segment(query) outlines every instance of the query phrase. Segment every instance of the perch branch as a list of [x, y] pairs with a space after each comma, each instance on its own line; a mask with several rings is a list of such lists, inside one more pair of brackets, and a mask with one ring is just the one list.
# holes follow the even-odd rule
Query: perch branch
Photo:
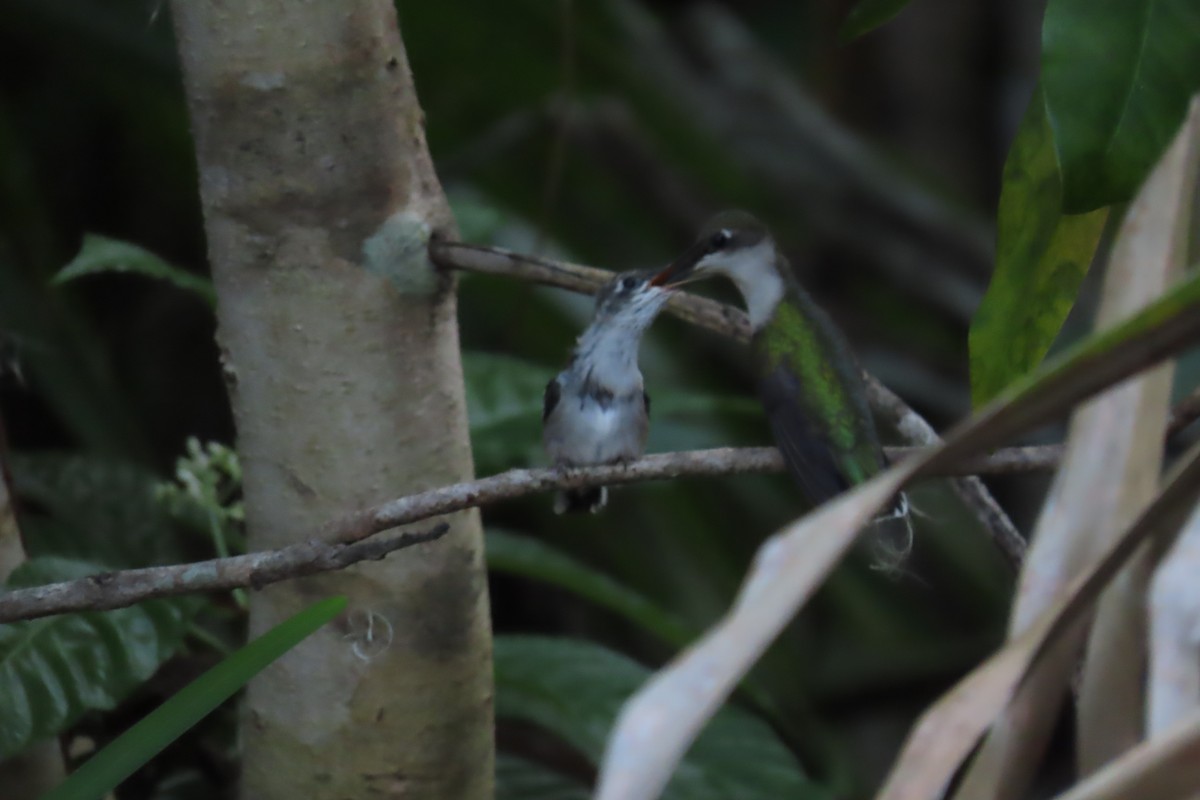
[[425, 532], [411, 532], [359, 542], [348, 543], [313, 540], [275, 550], [190, 563], [101, 573], [70, 581], [0, 592], [0, 624], [73, 611], [98, 611], [125, 607], [141, 601], [184, 594], [225, 590], [242, 587], [260, 588], [271, 583], [322, 572], [339, 570], [364, 560], [379, 560], [394, 551], [440, 538], [450, 529], [444, 521]]
[[[473, 481], [441, 487], [394, 500], [332, 520], [310, 541], [277, 550], [194, 563], [103, 573], [78, 580], [0, 593], [0, 623], [73, 611], [113, 609], [165, 596], [260, 586], [295, 577], [340, 569], [362, 560], [381, 558], [395, 550], [440, 538], [447, 530], [444, 523], [424, 533], [404, 533], [390, 538], [366, 539], [380, 532], [433, 517], [554, 489], [742, 473], [780, 473], [784, 468], [781, 457], [774, 447], [726, 448], [650, 455], [624, 466], [590, 467], [565, 472], [553, 469], [517, 469]], [[998, 474], [1053, 468], [1062, 454], [1057, 446], [1003, 449], [989, 456], [964, 461], [955, 471]], [[892, 460], [904, 459], [923, 449], [905, 447], [886, 450]]]

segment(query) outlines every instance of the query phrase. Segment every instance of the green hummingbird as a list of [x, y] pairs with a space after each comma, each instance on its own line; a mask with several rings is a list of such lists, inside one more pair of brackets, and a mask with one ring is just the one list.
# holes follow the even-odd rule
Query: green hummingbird
[[[726, 211], [709, 220], [693, 245], [651, 281], [656, 285], [671, 287], [720, 274], [732, 280], [742, 295], [753, 333], [751, 344], [759, 396], [777, 445], [792, 476], [809, 504], [815, 507], [870, 478], [889, 466], [868, 405], [862, 372], [842, 333], [799, 283], [766, 226], [743, 211]], [[909, 537], [909, 503], [902, 492], [879, 521], [900, 520], [904, 529], [896, 531], [906, 550]]]

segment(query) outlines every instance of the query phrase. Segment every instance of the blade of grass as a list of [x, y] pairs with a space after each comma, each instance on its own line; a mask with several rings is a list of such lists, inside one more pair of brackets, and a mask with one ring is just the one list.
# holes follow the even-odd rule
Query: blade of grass
[[42, 800], [96, 800], [108, 792], [244, 686], [257, 674], [343, 611], [347, 602], [345, 597], [338, 596], [317, 602], [271, 629], [227, 658], [176, 694], [86, 762], [61, 785], [46, 795]]

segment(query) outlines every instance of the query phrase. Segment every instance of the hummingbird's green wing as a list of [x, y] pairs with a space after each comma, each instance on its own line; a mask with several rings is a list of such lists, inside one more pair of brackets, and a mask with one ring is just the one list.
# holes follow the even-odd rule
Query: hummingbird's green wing
[[789, 470], [812, 504], [821, 504], [852, 486], [864, 482], [883, 469], [886, 463], [865, 398], [861, 375], [847, 345], [825, 315], [802, 291], [794, 287], [766, 324], [755, 333], [752, 344], [756, 356], [760, 396], [771, 427]]
[[815, 507], [845, 491], [849, 486], [834, 455], [827, 438], [797, 405], [799, 386], [794, 374], [783, 368], [776, 368], [759, 380], [759, 395], [774, 439], [789, 472], [799, 486], [809, 504]]

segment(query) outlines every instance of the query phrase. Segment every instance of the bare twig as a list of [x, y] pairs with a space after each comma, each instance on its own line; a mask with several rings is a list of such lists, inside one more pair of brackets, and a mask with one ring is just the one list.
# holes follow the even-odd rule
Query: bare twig
[[269, 551], [192, 563], [101, 573], [76, 580], [14, 590], [0, 594], [0, 624], [74, 611], [97, 611], [125, 607], [141, 601], [184, 594], [225, 590], [241, 587], [260, 588], [271, 583], [312, 574], [343, 569], [360, 561], [381, 559], [393, 551], [438, 539], [450, 529], [444, 521], [425, 532], [406, 532], [395, 536], [354, 543], [333, 543], [314, 540]]
[[[0, 593], [0, 623], [72, 611], [113, 609], [149, 599], [182, 594], [261, 586], [299, 576], [340, 569], [365, 559], [379, 559], [391, 551], [440, 538], [446, 531], [441, 525], [425, 533], [405, 533], [388, 539], [361, 541], [385, 530], [474, 507], [484, 506], [549, 490], [689, 477], [716, 476], [742, 473], [780, 473], [785, 467], [775, 447], [745, 448], [722, 448], [650, 455], [626, 465], [583, 468], [566, 472], [550, 468], [516, 469], [477, 480], [432, 489], [343, 516], [323, 526], [318, 536], [307, 542], [277, 550], [195, 563], [110, 572], [73, 581]], [[975, 473], [1007, 473], [1052, 468], [1060, 455], [1056, 446], [1005, 449], [988, 456], [965, 460], [960, 468]], [[923, 452], [925, 448], [888, 448], [889, 457], [896, 462]]]
[[[512, 252], [503, 249], [446, 241], [435, 237], [430, 243], [430, 258], [439, 268], [460, 270], [511, 277], [549, 286], [592, 295], [613, 277], [613, 271]], [[681, 292], [671, 298], [666, 307], [667, 311], [685, 321], [744, 342], [749, 341], [751, 332], [745, 314], [734, 307], [705, 298]]]
[[[612, 272], [591, 267], [527, 256], [498, 249], [437, 240], [430, 243], [431, 258], [438, 267], [509, 276], [577, 292], [592, 293], [611, 278]], [[954, 480], [953, 488], [974, 512], [1000, 550], [1014, 566], [1019, 564], [1025, 549], [1024, 539], [979, 478], [971, 476]], [[688, 322], [744, 342], [750, 339], [750, 329], [744, 313], [731, 306], [708, 299], [680, 292], [670, 299], [666, 307], [668, 312]], [[932, 426], [895, 394], [871, 375], [867, 374], [868, 399], [875, 412], [890, 422], [908, 443], [918, 445], [936, 445], [940, 440]]]
[[[1025, 540], [975, 472], [951, 481], [951, 486], [988, 532], [992, 540], [1014, 569], [1020, 568], [1027, 546]], [[872, 376], [867, 375], [868, 398], [873, 410], [889, 420], [906, 441], [934, 447], [942, 441], [932, 426], [889, 389]]]

